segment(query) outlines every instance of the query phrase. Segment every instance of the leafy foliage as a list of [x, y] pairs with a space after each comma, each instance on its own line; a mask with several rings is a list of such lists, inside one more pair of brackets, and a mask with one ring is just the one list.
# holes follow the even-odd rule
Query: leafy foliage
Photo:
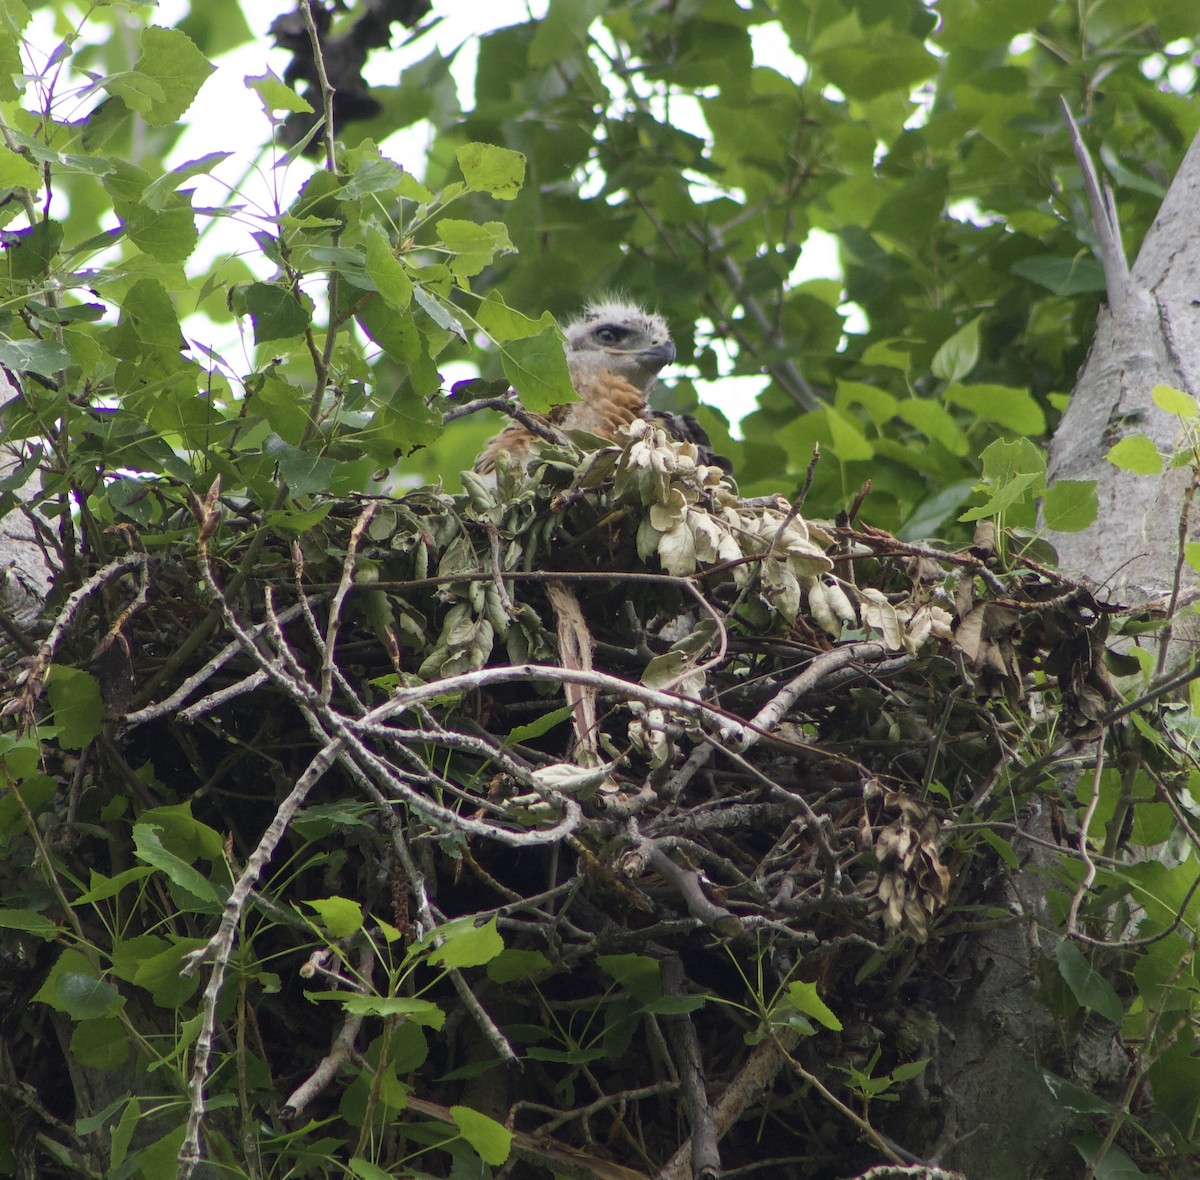
[[[332, 129], [302, 11], [292, 49], [312, 67], [251, 75], [275, 188], [201, 204], [208, 176], [245, 177], [248, 162], [221, 150], [180, 161], [179, 131], [201, 119], [214, 57], [251, 36], [235, 0], [211, 0], [169, 29], [127, 4], [99, 6], [77, 27], [62, 4], [0, 10], [1, 362], [15, 377], [0, 413], [12, 463], [0, 484], [0, 517], [26, 519], [53, 579], [45, 602], [10, 570], [0, 591], [8, 637], [0, 825], [7, 1094], [0, 1116], [0, 1174], [189, 1175], [201, 1150], [221, 1175], [478, 1174], [517, 1159], [573, 1175], [660, 1168], [678, 1148], [680, 1110], [702, 1136], [678, 1061], [707, 1062], [711, 1084], [782, 1075], [773, 1099], [744, 1084], [724, 1160], [801, 1157], [795, 1174], [822, 1175], [937, 1146], [937, 1051], [969, 928], [1011, 923], [1005, 884], [1052, 835], [1041, 960], [1048, 1098], [1072, 1121], [1089, 1176], [1169, 1174], [1197, 1150], [1196, 703], [1171, 707], [1137, 636], [1168, 620], [1109, 618], [1082, 588], [1057, 580], [1035, 524], [1085, 528], [1097, 509], [1090, 485], [1047, 485], [1041, 447], [1087, 348], [1103, 283], [1057, 98], [1068, 93], [1112, 178], [1127, 241], [1139, 241], [1200, 118], [1182, 93], [1147, 80], [1188, 66], [1195, 21], [1187, 5], [919, 2], [551, 3], [544, 17], [485, 34], [467, 109], [437, 49], [367, 96], [355, 89], [362, 55], [335, 62], [343, 101]], [[649, 424], [610, 448], [576, 437], [488, 487], [461, 471], [493, 426], [469, 400], [517, 393], [536, 412], [572, 396], [555, 320], [603, 288], [624, 288], [668, 313], [686, 374], [665, 391], [664, 409], [694, 412], [735, 465], [736, 483]], [[698, 396], [703, 382], [739, 375], [764, 382], [737, 440]], [[379, 6], [317, 15], [326, 48], [380, 42]], [[835, 242], [843, 279], [793, 277], [817, 229]], [[1101, 737], [1094, 775], [1069, 788], [1050, 772], [1085, 737]], [[422, 119], [432, 138], [424, 169], [377, 145]], [[1151, 454], [1132, 436], [1110, 458], [1147, 476], [1197, 456]], [[1155, 400], [1188, 431], [1196, 403], [1164, 386]], [[802, 1150], [786, 1128], [749, 1132], [769, 1108], [808, 1128]], [[481, 383], [447, 393], [450, 364], [473, 366]], [[1122, 711], [1106, 666], [1145, 698]], [[1041, 806], [1055, 824], [1039, 837], [1025, 820]], [[1106, 650], [1114, 626], [1133, 646]]]

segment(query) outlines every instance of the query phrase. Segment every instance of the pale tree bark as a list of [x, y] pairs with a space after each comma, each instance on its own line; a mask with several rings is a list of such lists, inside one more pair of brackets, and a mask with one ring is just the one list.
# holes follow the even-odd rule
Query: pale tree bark
[[[0, 517], [0, 625], [24, 633], [39, 615], [51, 583], [51, 571], [35, 538], [35, 526], [28, 513], [35, 509], [21, 507]], [[22, 396], [18, 387], [5, 371], [0, 368], [0, 441], [3, 436], [3, 408]], [[21, 462], [21, 456], [15, 447], [1, 446], [0, 451], [0, 481], [15, 478]], [[39, 498], [42, 489], [40, 469], [14, 491], [22, 505], [30, 505]], [[0, 651], [5, 647], [4, 636], [0, 633]]]
[[[1096, 479], [1100, 513], [1092, 527], [1079, 533], [1049, 533], [1065, 572], [1086, 576], [1104, 588], [1103, 597], [1133, 605], [1172, 594], [1180, 547], [1180, 523], [1186, 508], [1191, 471], [1183, 466], [1155, 478], [1123, 471], [1106, 460], [1108, 449], [1131, 432], [1148, 435], [1164, 453], [1170, 454], [1182, 440], [1178, 419], [1154, 406], [1150, 393], [1160, 383], [1194, 394], [1200, 390], [1200, 137], [1192, 145], [1130, 270], [1126, 266], [1110, 202], [1090, 177], [1089, 198], [1106, 276], [1108, 306], [1099, 313], [1094, 343], [1049, 449], [1050, 480]], [[1091, 171], [1090, 161], [1079, 151], [1085, 176]]]

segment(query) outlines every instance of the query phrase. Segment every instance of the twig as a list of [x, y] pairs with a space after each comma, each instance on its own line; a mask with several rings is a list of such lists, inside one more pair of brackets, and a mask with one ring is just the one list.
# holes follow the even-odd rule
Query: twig
[[231, 700], [256, 690], [270, 678], [261, 668], [238, 681], [206, 696], [177, 713], [177, 719], [186, 723], [193, 723], [201, 717]]
[[[177, 711], [184, 701], [235, 656], [244, 651], [244, 644], [241, 638], [235, 638], [191, 676], [186, 679], [175, 691], [161, 701], [125, 715], [123, 720], [126, 727], [131, 728]], [[278, 618], [280, 623], [288, 622], [301, 612], [303, 603], [298, 603], [280, 612]], [[259, 624], [247, 631], [250, 637], [256, 637], [266, 630], [266, 624]]]
[[313, 57], [317, 72], [323, 107], [323, 137], [326, 153], [326, 170], [332, 173], [336, 171], [333, 113], [333, 99], [335, 91], [329, 80], [325, 65], [323, 51], [318, 30], [311, 12], [310, 0], [301, 0], [300, 7], [313, 51]]
[[53, 659], [54, 654], [85, 600], [92, 594], [128, 571], [137, 568], [145, 569], [149, 559], [146, 553], [133, 553], [114, 560], [97, 571], [77, 588], [65, 601], [47, 636], [38, 649], [21, 692], [3, 708], [3, 714], [21, 712], [23, 723], [30, 724], [33, 720], [33, 707], [40, 694], [46, 671]]
[[[376, 509], [375, 502], [367, 502], [350, 532], [342, 565], [341, 578], [330, 605], [321, 670], [321, 699], [326, 705], [330, 702], [332, 694], [334, 656], [343, 605], [353, 579], [359, 542]], [[304, 10], [308, 13], [307, 3]]]
[[442, 415], [442, 425], [482, 410], [493, 410], [503, 413], [512, 418], [538, 437], [551, 444], [561, 446], [568, 441], [565, 436], [547, 423], [522, 407], [516, 399], [516, 392], [511, 392], [506, 397], [479, 399], [446, 411]]
[[[765, 1039], [754, 1048], [737, 1074], [712, 1106], [712, 1112], [718, 1139], [724, 1135], [770, 1084], [800, 1039], [800, 1032], [785, 1026], [773, 1036]], [[691, 1180], [691, 1139], [683, 1143], [659, 1173], [658, 1180]]]
[[1098, 238], [1100, 258], [1104, 270], [1109, 307], [1113, 313], [1119, 315], [1127, 305], [1135, 291], [1121, 241], [1116, 207], [1107, 184], [1102, 184], [1065, 97], [1061, 101], [1074, 154], [1082, 175], [1084, 190], [1092, 220]]
[[184, 1140], [178, 1154], [177, 1180], [188, 1180], [202, 1158], [201, 1132], [205, 1111], [205, 1090], [208, 1074], [208, 1064], [215, 1038], [217, 1010], [225, 974], [232, 952], [237, 928], [251, 891], [307, 795], [336, 761], [342, 745], [341, 738], [335, 738], [324, 746], [310, 762], [274, 815], [226, 902], [218, 930], [204, 946], [187, 954], [181, 962], [180, 973], [185, 976], [193, 974], [204, 960], [211, 957], [212, 965], [202, 1002], [202, 1023], [197, 1039], [189, 1088], [189, 1113]]
[[677, 865], [653, 839], [639, 835], [639, 841], [631, 858], [627, 858], [623, 866], [627, 868], [628, 875], [637, 875], [639, 861], [656, 871], [671, 884], [684, 900], [690, 914], [722, 937], [733, 937], [742, 930], [741, 920], [727, 909], [712, 902], [705, 894], [700, 883], [700, 874], [694, 869], [689, 870]]
[[[682, 1013], [667, 1019], [667, 1031], [675, 1052], [681, 1091], [691, 1130], [691, 1173], [694, 1180], [715, 1180], [722, 1172], [716, 1124], [705, 1090], [705, 1075], [703, 1059], [696, 1030], [688, 1014]], [[686, 979], [682, 962], [677, 954], [670, 954], [662, 961], [661, 976], [664, 995], [682, 997], [687, 994], [685, 986]]]
[[828, 674], [852, 664], [879, 662], [894, 654], [881, 643], [874, 641], [864, 641], [837, 647], [816, 656], [803, 671], [786, 683], [749, 723], [742, 724], [740, 737], [731, 733], [721, 735], [731, 748], [741, 753], [755, 744], [761, 735], [771, 733], [799, 698], [814, 689]]
[[1066, 927], [1067, 936], [1073, 938], [1078, 935], [1077, 923], [1079, 907], [1095, 879], [1097, 870], [1088, 849], [1089, 828], [1098, 806], [1100, 795], [1100, 780], [1104, 762], [1104, 743], [1102, 739], [1097, 745], [1092, 782], [1092, 792], [1080, 824], [1078, 839], [1078, 848], [1081, 859], [1085, 867], [1085, 873], [1077, 888], [1070, 904]]
[[[285, 1101], [281, 1113], [286, 1119], [293, 1120], [303, 1113], [310, 1102], [325, 1089], [336, 1076], [341, 1066], [354, 1052], [355, 1044], [364, 1016], [347, 1012], [340, 1029], [333, 1041], [329, 1051], [312, 1072], [292, 1093]], [[358, 973], [362, 980], [369, 985], [375, 966], [375, 956], [373, 948], [367, 943], [360, 950]]]

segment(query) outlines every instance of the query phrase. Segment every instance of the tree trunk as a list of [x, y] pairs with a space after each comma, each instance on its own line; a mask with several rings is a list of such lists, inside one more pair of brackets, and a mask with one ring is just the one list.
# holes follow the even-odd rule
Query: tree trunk
[[1180, 421], [1153, 405], [1153, 388], [1162, 383], [1195, 395], [1200, 387], [1200, 137], [1190, 149], [1129, 272], [1119, 254], [1119, 239], [1103, 232], [1112, 222], [1103, 201], [1093, 201], [1093, 216], [1100, 232], [1108, 291], [1108, 308], [1101, 311], [1092, 348], [1049, 449], [1050, 479], [1096, 479], [1099, 502], [1098, 518], [1087, 531], [1049, 534], [1065, 572], [1087, 576], [1108, 591], [1104, 597], [1125, 603], [1139, 603], [1172, 593], [1180, 546], [1180, 523], [1188, 501], [1191, 472], [1187, 466], [1168, 471], [1156, 479], [1119, 469], [1104, 458], [1111, 447], [1127, 434], [1144, 433], [1167, 455], [1181, 443]]

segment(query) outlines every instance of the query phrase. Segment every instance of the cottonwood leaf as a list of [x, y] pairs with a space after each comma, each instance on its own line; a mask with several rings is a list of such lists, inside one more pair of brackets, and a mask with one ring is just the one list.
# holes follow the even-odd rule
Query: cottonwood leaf
[[313, 1001], [328, 1000], [339, 1003], [348, 1014], [364, 1016], [401, 1016], [425, 1027], [440, 1029], [445, 1021], [445, 1012], [431, 1001], [405, 996], [377, 996], [341, 991], [304, 992], [306, 998]]
[[979, 330], [982, 317], [976, 317], [953, 334], [938, 348], [931, 363], [931, 370], [934, 376], [947, 381], [959, 381], [970, 373], [978, 362], [980, 343]]
[[797, 981], [790, 984], [786, 993], [789, 1003], [800, 1012], [814, 1019], [827, 1028], [833, 1031], [840, 1031], [843, 1027], [842, 1023], [818, 995], [816, 985], [810, 982]]
[[413, 282], [404, 265], [394, 252], [390, 243], [381, 231], [373, 227], [368, 230], [366, 238], [366, 272], [374, 283], [379, 294], [392, 309], [403, 310], [409, 306], [413, 293]]
[[15, 189], [25, 189], [35, 191], [40, 189], [44, 179], [41, 171], [31, 163], [27, 156], [21, 155], [7, 148], [0, 148], [0, 188], [8, 190]]
[[160, 127], [175, 123], [191, 105], [202, 84], [215, 69], [190, 38], [180, 30], [151, 26], [143, 31], [140, 40], [140, 55], [133, 70], [112, 76], [104, 81], [105, 89], [123, 99], [128, 107], [140, 113], [149, 125]]
[[1095, 480], [1060, 480], [1048, 488], [1043, 499], [1043, 514], [1046, 526], [1054, 531], [1065, 532], [1081, 531], [1089, 527], [1098, 518], [1099, 506]]
[[98, 681], [90, 673], [62, 665], [53, 665], [46, 681], [46, 692], [53, 709], [59, 744], [68, 749], [82, 749], [101, 732], [104, 706]]
[[434, 933], [442, 939], [441, 944], [433, 947], [429, 954], [429, 962], [449, 968], [460, 968], [484, 965], [497, 956], [505, 948], [494, 917], [483, 925], [475, 927], [471, 918], [457, 920], [438, 927]]
[[450, 1112], [455, 1124], [462, 1135], [485, 1163], [496, 1167], [506, 1162], [510, 1153], [513, 1134], [502, 1125], [484, 1114], [464, 1106], [451, 1106]]
[[310, 322], [310, 315], [292, 292], [272, 283], [254, 282], [242, 291], [246, 310], [251, 316], [256, 344], [303, 335]]
[[1106, 454], [1108, 461], [1119, 468], [1135, 474], [1154, 475], [1161, 473], [1163, 466], [1163, 458], [1154, 442], [1146, 435], [1138, 433], [1129, 435], [1117, 442]]
[[29, 372], [50, 378], [71, 364], [70, 354], [63, 346], [48, 340], [21, 339], [17, 340], [0, 340], [0, 365], [17, 372]]
[[1176, 415], [1182, 418], [1194, 418], [1200, 415], [1200, 408], [1195, 397], [1165, 384], [1159, 384], [1152, 389], [1151, 396], [1155, 404], [1161, 409], [1168, 413]]
[[489, 979], [498, 984], [505, 984], [528, 978], [551, 967], [551, 961], [540, 951], [506, 948], [498, 956], [487, 964], [487, 974]]
[[211, 883], [202, 874], [181, 858], [168, 850], [162, 844], [158, 829], [148, 824], [140, 823], [133, 827], [135, 855], [144, 862], [164, 872], [172, 882], [201, 901], [212, 904], [218, 903], [218, 897]]
[[357, 932], [363, 925], [362, 905], [344, 897], [332, 896], [303, 903], [316, 911], [322, 925], [334, 938], [345, 938]]
[[1063, 938], [1056, 947], [1056, 957], [1060, 973], [1080, 1005], [1098, 1013], [1114, 1024], [1120, 1024], [1124, 1014], [1123, 1006], [1111, 983], [1095, 970], [1075, 942]]
[[456, 152], [456, 157], [469, 188], [475, 191], [483, 191], [498, 199], [511, 200], [516, 197], [524, 182], [526, 163], [526, 157], [517, 151], [482, 143], [474, 142], [463, 145]]
[[247, 75], [244, 79], [245, 86], [257, 93], [269, 118], [276, 111], [308, 114], [313, 113], [313, 107], [284, 82], [269, 68], [263, 75]]
[[968, 386], [954, 383], [947, 388], [943, 395], [947, 401], [971, 411], [976, 418], [995, 423], [1016, 434], [1028, 436], [1040, 436], [1045, 432], [1046, 422], [1043, 410], [1028, 389], [994, 384], [973, 384]]
[[511, 341], [503, 347], [501, 355], [503, 371], [517, 393], [523, 406], [532, 412], [545, 412], [554, 406], [577, 401], [578, 397], [571, 382], [570, 375], [560, 336], [557, 330], [547, 328], [534, 337]]

